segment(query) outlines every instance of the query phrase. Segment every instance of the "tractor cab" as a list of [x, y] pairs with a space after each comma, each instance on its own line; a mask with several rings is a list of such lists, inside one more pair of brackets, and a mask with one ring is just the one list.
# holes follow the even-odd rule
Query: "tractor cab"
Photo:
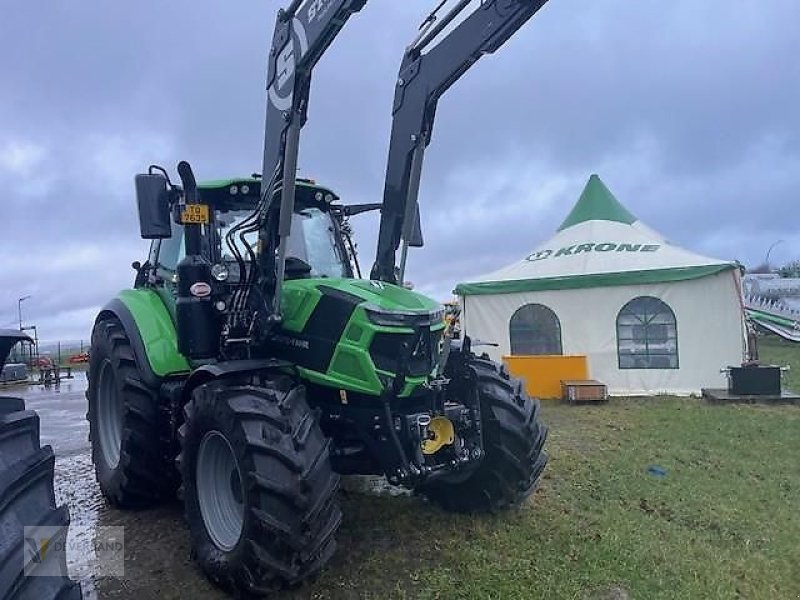
[[[177, 265], [185, 256], [184, 224], [190, 219], [196, 219], [202, 223], [201, 248], [203, 253], [213, 266], [215, 278], [234, 284], [240, 280], [241, 263], [249, 270], [257, 258], [259, 250], [257, 230], [247, 227], [247, 221], [252, 218], [261, 200], [261, 179], [251, 177], [208, 181], [198, 184], [200, 204], [191, 215], [173, 208], [169, 228], [162, 224], [162, 231], [169, 231], [170, 236], [152, 240], [147, 264], [154, 276], [169, 283], [176, 281]], [[286, 279], [310, 277], [333, 278], [347, 278], [353, 276], [354, 253], [349, 251], [352, 247], [348, 227], [343, 227], [342, 206], [335, 203], [340, 199], [334, 192], [308, 179], [298, 179], [296, 185], [296, 201], [292, 221], [292, 232], [287, 242]], [[140, 197], [140, 215], [143, 237], [150, 237], [147, 230], [153, 226], [145, 222], [149, 215], [142, 213], [142, 201]], [[169, 202], [163, 195], [160, 202]], [[136, 282], [143, 283], [144, 279], [138, 278]]]
[[[298, 179], [295, 188], [295, 208], [292, 219], [292, 232], [287, 243], [287, 278], [312, 277], [352, 277], [352, 271], [340, 229], [341, 222], [334, 217], [338, 212], [331, 205], [340, 198], [329, 189], [318, 185], [311, 179]], [[249, 178], [211, 181], [199, 184], [198, 189], [201, 203], [207, 204], [213, 213], [210, 237], [211, 254], [209, 258], [213, 263], [220, 262], [230, 265], [236, 261], [234, 254], [238, 251], [245, 262], [251, 261], [258, 253], [258, 232], [241, 225], [252, 217], [261, 199], [261, 179]]]

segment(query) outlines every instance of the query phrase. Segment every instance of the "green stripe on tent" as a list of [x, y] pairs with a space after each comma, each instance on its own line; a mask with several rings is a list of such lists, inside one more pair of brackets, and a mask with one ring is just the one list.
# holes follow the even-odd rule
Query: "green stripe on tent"
[[577, 289], [614, 286], [661, 283], [683, 281], [701, 278], [736, 268], [735, 264], [726, 264], [657, 269], [612, 273], [591, 274], [521, 280], [494, 281], [458, 284], [453, 293], [460, 295], [475, 295], [498, 294], [551, 290]]

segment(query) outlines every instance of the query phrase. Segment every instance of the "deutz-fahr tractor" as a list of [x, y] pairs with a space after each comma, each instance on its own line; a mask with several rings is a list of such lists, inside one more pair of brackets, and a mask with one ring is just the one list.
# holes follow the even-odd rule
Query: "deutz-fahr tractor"
[[[424, 149], [429, 143], [438, 99], [481, 55], [494, 52], [544, 4], [544, 0], [486, 0], [464, 17], [469, 1], [460, 1], [443, 15], [439, 4], [405, 51], [397, 83], [383, 202], [370, 205], [345, 205], [330, 188], [296, 177], [299, 135], [306, 118], [312, 69], [351, 15], [362, 9], [366, 0], [296, 0], [278, 15], [269, 57], [267, 114], [262, 174], [197, 184], [189, 163], [178, 163], [179, 185], [164, 168], [153, 166], [135, 178], [141, 236], [152, 241], [147, 261], [133, 264], [137, 272], [133, 289], [122, 292], [99, 313], [93, 330], [88, 393], [90, 434], [97, 479], [109, 502], [121, 508], [149, 506], [177, 494], [183, 499], [194, 555], [211, 581], [239, 595], [257, 595], [296, 584], [318, 572], [333, 553], [341, 515], [336, 496], [340, 474], [384, 475], [391, 484], [410, 488], [446, 511], [479, 513], [519, 506], [533, 491], [547, 460], [543, 450], [547, 430], [539, 421], [539, 407], [501, 365], [475, 353], [468, 335], [457, 341], [445, 325], [442, 305], [403, 286], [407, 247], [422, 244], [417, 202]], [[369, 279], [361, 279], [350, 220], [356, 213], [381, 210], [377, 256]]]

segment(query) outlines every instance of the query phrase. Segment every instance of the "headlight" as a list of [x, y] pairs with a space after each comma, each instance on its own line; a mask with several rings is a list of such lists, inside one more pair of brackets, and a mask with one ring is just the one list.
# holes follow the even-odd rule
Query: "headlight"
[[370, 321], [377, 325], [397, 327], [405, 327], [428, 326], [443, 322], [444, 314], [444, 308], [437, 309], [429, 312], [421, 312], [383, 309], [373, 305], [367, 305], [365, 310]]
[[214, 279], [219, 282], [222, 282], [227, 280], [229, 276], [229, 270], [227, 266], [218, 262], [211, 267], [211, 274]]

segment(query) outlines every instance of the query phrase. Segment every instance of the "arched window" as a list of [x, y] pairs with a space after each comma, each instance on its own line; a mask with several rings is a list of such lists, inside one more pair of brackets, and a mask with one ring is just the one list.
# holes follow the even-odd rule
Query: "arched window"
[[529, 304], [521, 307], [512, 315], [509, 326], [510, 332], [511, 355], [533, 355], [562, 354], [561, 330], [558, 318], [550, 308], [540, 304]]
[[643, 296], [632, 299], [620, 311], [617, 318], [618, 361], [620, 369], [678, 369], [678, 349], [676, 319], [672, 309], [659, 298]]

